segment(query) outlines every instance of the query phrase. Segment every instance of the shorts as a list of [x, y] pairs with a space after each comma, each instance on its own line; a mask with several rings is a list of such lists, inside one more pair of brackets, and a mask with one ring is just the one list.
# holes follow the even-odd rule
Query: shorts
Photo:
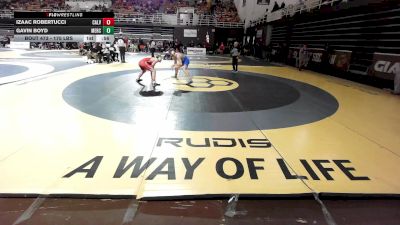
[[151, 65], [146, 62], [139, 62], [139, 68], [140, 66], [141, 70], [146, 71], [151, 71], [152, 69]]
[[185, 66], [187, 68], [189, 66], [190, 62], [189, 57], [185, 56], [182, 61], [183, 66]]
[[237, 65], [238, 63], [238, 56], [232, 56], [232, 63], [233, 65]]

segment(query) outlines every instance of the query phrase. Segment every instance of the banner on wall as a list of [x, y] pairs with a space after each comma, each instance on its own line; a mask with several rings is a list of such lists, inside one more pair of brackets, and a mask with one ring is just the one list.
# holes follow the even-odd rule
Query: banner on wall
[[9, 45], [9, 48], [16, 49], [30, 49], [30, 42], [17, 42], [11, 41]]
[[256, 38], [262, 38], [263, 32], [263, 31], [264, 30], [261, 29], [257, 30], [256, 34]]
[[376, 53], [374, 53], [373, 62], [369, 69], [369, 75], [374, 76], [385, 79], [392, 80], [394, 79], [394, 75], [396, 71], [400, 70], [400, 54], [377, 53]]
[[[308, 66], [315, 67], [320, 67], [322, 63], [323, 55], [327, 52], [323, 49], [319, 48], [309, 48], [307, 49], [308, 55]], [[296, 60], [297, 60], [300, 48], [295, 48], [291, 47], [289, 52], [288, 59], [290, 64], [298, 66], [296, 64]]]
[[343, 71], [348, 71], [350, 64], [351, 57], [352, 53], [352, 51], [344, 50], [334, 50], [334, 54], [332, 55], [331, 56], [330, 60], [330, 64], [334, 66], [336, 68]]
[[195, 29], [184, 29], [184, 37], [197, 37], [197, 30]]
[[194, 48], [188, 47], [187, 50], [187, 55], [204, 55], [205, 57], [206, 53], [206, 48]]

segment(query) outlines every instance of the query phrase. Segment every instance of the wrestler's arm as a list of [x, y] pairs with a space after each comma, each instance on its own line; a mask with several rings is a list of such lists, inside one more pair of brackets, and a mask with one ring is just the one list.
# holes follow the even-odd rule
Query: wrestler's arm
[[155, 64], [159, 61], [153, 58], [151, 59], [151, 63], [152, 61], [151, 65], [154, 69]]

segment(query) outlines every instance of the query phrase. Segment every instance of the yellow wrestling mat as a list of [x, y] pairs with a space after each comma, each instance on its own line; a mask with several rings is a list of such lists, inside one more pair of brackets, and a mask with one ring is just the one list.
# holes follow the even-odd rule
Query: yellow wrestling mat
[[[31, 194], [36, 195], [61, 195], [65, 196], [86, 195], [134, 196], [141, 198], [241, 194], [250, 195], [299, 195], [315, 193], [346, 195], [400, 194], [400, 98], [375, 88], [308, 71], [299, 72], [293, 68], [284, 67], [240, 66], [240, 73], [231, 75], [229, 65], [207, 66], [203, 64], [191, 65], [196, 81], [193, 87], [185, 86], [171, 78], [173, 71], [169, 69], [171, 62], [163, 61], [158, 67], [157, 81], [162, 85], [153, 93], [149, 88], [149, 74], [145, 74], [143, 85], [136, 84], [137, 60], [126, 64], [93, 64], [51, 73], [28, 82], [19, 82], [0, 86], [0, 194], [7, 196]], [[266, 78], [266, 85], [282, 85], [286, 91], [276, 95], [262, 86], [245, 86], [257, 79], [254, 85], [260, 84]], [[335, 107], [318, 97], [324, 95], [330, 101], [338, 103]], [[208, 88], [216, 88], [210, 96]], [[289, 92], [293, 99], [284, 98]], [[264, 108], [258, 109], [263, 104]]]

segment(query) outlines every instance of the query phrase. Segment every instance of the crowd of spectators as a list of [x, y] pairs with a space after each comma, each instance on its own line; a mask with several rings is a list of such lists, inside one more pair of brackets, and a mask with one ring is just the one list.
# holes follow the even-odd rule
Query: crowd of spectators
[[220, 22], [239, 22], [240, 20], [240, 18], [237, 11], [236, 6], [235, 6], [233, 1], [228, 2], [230, 3], [223, 2], [225, 3], [219, 2], [217, 3], [215, 7], [214, 13], [217, 21]]
[[86, 56], [86, 59], [87, 63], [101, 63], [105, 62], [109, 63], [114, 62], [119, 62], [119, 53], [117, 45], [114, 43], [110, 44], [92, 43], [81, 43], [79, 46], [79, 54], [83, 56]]
[[135, 39], [129, 39], [127, 45], [128, 52], [150, 52], [150, 46], [152, 45], [152, 41], [156, 52], [165, 52], [172, 48], [174, 48], [175, 44], [173, 41], [169, 41], [165, 40], [161, 41], [162, 40], [153, 40]]
[[[196, 9], [196, 13], [202, 15], [214, 15], [216, 20], [219, 22], [240, 22], [240, 19], [238, 15], [237, 10], [232, 0], [228, 2], [215, 1], [217, 3], [210, 7], [205, 0], [199, 0], [190, 3], [188, 0], [112, 0], [112, 8], [100, 4], [96, 5], [89, 9], [83, 9], [81, 10], [100, 11], [113, 11], [121, 15], [147, 14], [162, 13], [173, 14], [177, 13], [177, 9], [181, 7], [193, 7]], [[17, 10], [40, 11], [56, 11], [71, 10], [71, 7], [65, 4], [65, 0], [11, 0], [10, 2], [6, 1], [0, 1], [0, 10], [11, 11]]]
[[177, 13], [177, 9], [181, 7], [189, 7], [190, 5], [188, 1], [182, 0], [164, 0], [163, 7], [163, 12], [167, 14], [173, 14]]
[[66, 49], [68, 50], [73, 49], [77, 49], [78, 47], [78, 43], [70, 42], [31, 42], [30, 44], [30, 48], [35, 48], [49, 50], [57, 50]]
[[[148, 14], [159, 12], [161, 4], [163, 0], [117, 0], [113, 0], [111, 8], [101, 4], [93, 6], [92, 8], [88, 9], [83, 8], [82, 10], [99, 11], [112, 11], [119, 13], [131, 13], [138, 12]], [[9, 2], [7, 1], [0, 1], [0, 10], [5, 11], [23, 10], [32, 11], [66, 11], [71, 10], [70, 6], [65, 4], [65, 0], [13, 0]], [[84, 2], [84, 0], [81, 1]]]
[[196, 9], [196, 13], [202, 15], [215, 15], [216, 20], [220, 22], [240, 22], [240, 18], [233, 0], [228, 2], [217, 1], [211, 8], [205, 0], [199, 1], [194, 1], [194, 4], [186, 0], [158, 0], [154, 1], [142, 0], [116, 0], [113, 4], [113, 8], [114, 12], [125, 14], [129, 14], [140, 13], [149, 14], [153, 13], [160, 12], [168, 14], [176, 14], [178, 8], [185, 7], [193, 7]]
[[200, 3], [199, 1], [195, 7], [197, 11], [197, 14], [204, 14], [206, 15], [211, 13], [211, 8], [209, 6], [206, 1], [200, 1]]
[[0, 10], [8, 10], [12, 11], [17, 10], [40, 11], [44, 11], [49, 10], [47, 11], [62, 10], [67, 10], [71, 9], [66, 5], [65, 4], [65, 0], [13, 0], [9, 2], [7, 1], [0, 1]]
[[203, 48], [203, 47], [207, 49], [207, 51], [213, 51], [212, 46], [208, 43], [203, 43], [191, 41], [189, 43], [185, 44], [184, 44], [177, 39], [173, 41], [161, 40], [137, 39], [133, 39], [129, 38], [131, 39], [127, 39], [127, 51], [130, 52], [138, 53], [139, 52], [148, 53], [152, 52], [152, 45], [154, 48], [156, 53], [160, 53], [166, 57], [163, 58], [168, 59], [169, 53], [172, 49], [179, 49], [179, 51], [183, 52], [185, 51], [187, 47], [196, 47]]
[[96, 11], [107, 12], [112, 10], [110, 8], [105, 5], [104, 5], [98, 4], [100, 5], [95, 5], [89, 10], [92, 11]]
[[130, 0], [115, 0], [113, 3], [112, 8], [114, 12], [119, 13], [135, 13], [151, 14], [156, 13], [160, 11], [161, 2], [163, 1], [159, 0]]

